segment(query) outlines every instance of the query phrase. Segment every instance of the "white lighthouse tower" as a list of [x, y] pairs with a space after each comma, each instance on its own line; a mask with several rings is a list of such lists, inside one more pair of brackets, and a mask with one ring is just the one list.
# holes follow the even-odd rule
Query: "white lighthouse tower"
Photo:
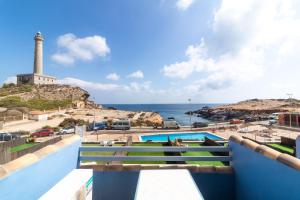
[[43, 38], [41, 34], [41, 32], [37, 32], [35, 35], [34, 39], [35, 41], [34, 59], [34, 72], [32, 73], [42, 75], [43, 73]]
[[17, 83], [18, 85], [27, 84], [35, 84], [39, 85], [48, 84], [55, 84], [56, 78], [51, 76], [44, 75], [43, 72], [43, 43], [44, 39], [41, 33], [42, 32], [37, 32], [34, 37], [35, 42], [34, 53], [34, 62], [33, 73], [31, 74], [21, 74], [17, 75]]

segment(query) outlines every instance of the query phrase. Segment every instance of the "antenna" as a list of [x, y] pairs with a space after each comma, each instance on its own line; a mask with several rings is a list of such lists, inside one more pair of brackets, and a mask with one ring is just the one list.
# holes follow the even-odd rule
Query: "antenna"
[[292, 93], [288, 93], [286, 94], [290, 100], [291, 98], [292, 100], [293, 94]]

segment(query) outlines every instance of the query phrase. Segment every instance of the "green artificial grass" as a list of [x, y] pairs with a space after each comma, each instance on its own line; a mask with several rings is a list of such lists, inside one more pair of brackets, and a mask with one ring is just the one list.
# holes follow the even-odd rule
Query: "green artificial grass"
[[[164, 156], [164, 152], [128, 152], [127, 156]], [[224, 164], [220, 161], [186, 161], [187, 165], [188, 164], [208, 165], [219, 166], [224, 166]], [[124, 164], [166, 164], [166, 162], [164, 161], [123, 161]], [[181, 153], [183, 157], [184, 156], [215, 156], [210, 152], [206, 152], [208, 151], [202, 152], [187, 152]], [[97, 156], [102, 155], [111, 156], [115, 153], [113, 152], [82, 152], [82, 155]], [[162, 146], [162, 144], [160, 143], [140, 143], [136, 144], [131, 145], [133, 146]], [[187, 145], [189, 146], [201, 146], [201, 144], [193, 143], [189, 144]], [[83, 146], [98, 146], [100, 145], [94, 144], [83, 144]], [[107, 162], [99, 161], [98, 160], [97, 164], [102, 164]], [[123, 146], [119, 144], [115, 145], [113, 146]]]
[[[128, 156], [164, 156], [164, 152], [128, 152]], [[163, 161], [125, 161], [122, 163], [127, 164], [164, 164], [167, 162]], [[137, 144], [133, 144], [132, 146], [162, 146], [162, 144], [160, 143], [141, 143]]]
[[274, 148], [274, 149], [278, 149], [285, 152], [290, 153], [288, 154], [293, 154], [294, 153], [294, 149], [288, 146], [283, 145], [279, 144], [267, 144], [270, 146]]
[[23, 144], [16, 146], [10, 148], [11, 153], [12, 152], [15, 152], [20, 151], [33, 146], [36, 144], [34, 143], [26, 143], [24, 144]]
[[[96, 152], [97, 151], [93, 152], [81, 152], [81, 155], [88, 156], [110, 156], [114, 155], [114, 152], [112, 151], [104, 152], [106, 151], [102, 151]], [[82, 144], [82, 146], [95, 146], [100, 147], [100, 145], [98, 144]], [[98, 161], [95, 163], [100, 164], [104, 164], [108, 162], [104, 161]], [[112, 146], [122, 146], [122, 144], [115, 144]], [[81, 161], [84, 162], [92, 162], [90, 161]]]
[[[212, 166], [210, 165], [217, 166], [224, 166], [224, 164], [220, 161], [186, 161], [187, 164], [191, 164], [206, 165], [206, 166], [208, 165]], [[186, 152], [180, 154], [183, 156], [215, 156], [210, 152], [205, 151], [201, 151], [199, 152]], [[201, 144], [191, 143], [192, 144], [188, 144], [188, 146], [202, 146]]]

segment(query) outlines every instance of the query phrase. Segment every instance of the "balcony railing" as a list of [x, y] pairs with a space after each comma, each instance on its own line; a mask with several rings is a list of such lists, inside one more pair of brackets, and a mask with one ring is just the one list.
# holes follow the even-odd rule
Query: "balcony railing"
[[108, 156], [102, 155], [96, 156], [92, 155], [82, 155], [82, 152], [195, 152], [199, 151], [218, 152], [230, 152], [229, 147], [221, 146], [196, 147], [163, 147], [129, 146], [125, 146], [117, 147], [111, 146], [113, 147], [80, 147], [79, 151], [79, 161], [108, 161], [106, 162], [113, 161], [223, 161], [221, 162], [227, 161], [231, 161], [231, 156], [116, 156]]

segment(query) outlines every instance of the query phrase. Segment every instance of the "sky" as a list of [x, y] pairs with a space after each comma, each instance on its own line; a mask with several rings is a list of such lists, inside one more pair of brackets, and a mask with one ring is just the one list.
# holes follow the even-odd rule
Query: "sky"
[[31, 73], [33, 69], [34, 34], [39, 30], [44, 38], [44, 73], [58, 78], [58, 83], [78, 86], [90, 92], [91, 98], [100, 103], [188, 103], [188, 98], [194, 103], [229, 103], [252, 98], [288, 98], [287, 93], [292, 93], [294, 98], [300, 98], [300, 91], [297, 87], [300, 83], [300, 53], [300, 20], [299, 16], [300, 2], [296, 0], [169, 0], [91, 0], [87, 1], [71, 0], [53, 0], [49, 1], [33, 0], [0, 0], [0, 83], [16, 82], [15, 74]]

